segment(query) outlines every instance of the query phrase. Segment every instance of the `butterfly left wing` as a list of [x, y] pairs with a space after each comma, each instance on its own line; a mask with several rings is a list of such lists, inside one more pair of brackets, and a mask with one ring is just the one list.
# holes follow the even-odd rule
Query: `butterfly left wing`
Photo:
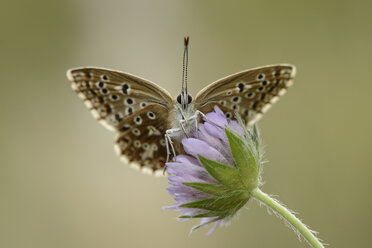
[[165, 130], [171, 128], [169, 121], [169, 114], [173, 108], [173, 101], [168, 92], [150, 81], [122, 72], [93, 67], [72, 69], [68, 71], [67, 75], [72, 83], [72, 87], [84, 101], [86, 105], [97, 120], [107, 128], [118, 133], [116, 141], [115, 149], [122, 161], [148, 171], [155, 171], [162, 168], [164, 165], [166, 154], [166, 150], [164, 138]]
[[228, 118], [233, 118], [235, 112], [239, 113], [249, 126], [258, 121], [262, 116], [278, 99], [281, 96], [285, 93], [288, 87], [292, 85], [296, 70], [294, 66], [286, 64], [279, 64], [261, 67], [244, 71], [228, 76], [213, 83], [206, 87], [198, 93], [195, 99], [195, 108], [204, 113], [212, 111], [215, 105], [221, 108]]

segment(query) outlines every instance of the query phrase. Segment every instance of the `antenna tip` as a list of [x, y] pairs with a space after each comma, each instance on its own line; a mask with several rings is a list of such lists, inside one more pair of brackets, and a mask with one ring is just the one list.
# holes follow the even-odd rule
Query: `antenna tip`
[[189, 42], [189, 36], [185, 36], [184, 38], [184, 42], [185, 46], [188, 46]]

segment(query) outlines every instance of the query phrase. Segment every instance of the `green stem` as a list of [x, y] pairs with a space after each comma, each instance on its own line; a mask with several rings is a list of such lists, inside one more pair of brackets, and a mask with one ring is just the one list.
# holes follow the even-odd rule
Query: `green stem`
[[293, 214], [290, 211], [268, 195], [260, 190], [260, 189], [257, 188], [251, 192], [251, 195], [264, 204], [276, 212], [292, 225], [309, 243], [312, 247], [317, 248], [324, 248], [323, 244], [318, 240], [310, 230]]

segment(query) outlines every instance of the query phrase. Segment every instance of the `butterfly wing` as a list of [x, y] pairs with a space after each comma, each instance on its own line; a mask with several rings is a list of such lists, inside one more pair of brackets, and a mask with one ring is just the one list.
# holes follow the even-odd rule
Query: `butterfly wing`
[[169, 114], [173, 108], [172, 99], [169, 93], [155, 84], [146, 80], [127, 73], [99, 68], [82, 68], [72, 69], [67, 72], [67, 76], [72, 83], [72, 87], [84, 101], [86, 105], [97, 120], [106, 127], [111, 130], [117, 132], [118, 135], [116, 140], [115, 149], [123, 161], [147, 171], [154, 171], [162, 168], [165, 162], [166, 150], [164, 138], [165, 130], [171, 128], [169, 120]]
[[227, 118], [233, 118], [235, 112], [239, 113], [248, 125], [252, 125], [261, 118], [264, 113], [277, 101], [279, 97], [285, 93], [288, 87], [292, 86], [296, 68], [292, 65], [282, 64], [272, 65], [251, 69], [234, 74], [219, 80], [206, 87], [198, 93], [195, 99], [195, 108], [204, 113], [212, 111], [215, 105], [219, 106], [224, 112]]

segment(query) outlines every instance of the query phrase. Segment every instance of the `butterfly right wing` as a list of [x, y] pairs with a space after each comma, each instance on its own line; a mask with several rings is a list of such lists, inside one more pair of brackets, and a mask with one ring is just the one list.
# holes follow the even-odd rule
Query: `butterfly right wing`
[[67, 72], [67, 76], [72, 83], [72, 87], [84, 101], [86, 105], [97, 120], [107, 128], [118, 133], [115, 149], [123, 161], [138, 165], [142, 168], [149, 168], [153, 171], [159, 169], [163, 166], [166, 153], [164, 142], [164, 138], [165, 130], [171, 128], [169, 121], [169, 114], [173, 108], [172, 99], [168, 92], [151, 82], [132, 75], [127, 73], [99, 68], [92, 67], [72, 69]]
[[286, 92], [287, 88], [291, 86], [295, 75], [296, 69], [293, 65], [283, 64], [269, 65], [240, 72], [221, 79], [209, 85], [199, 92], [195, 99], [195, 108], [204, 113], [213, 112], [213, 108], [216, 104], [224, 112], [227, 118], [233, 118], [235, 112], [239, 113], [249, 126], [258, 121], [262, 116], [278, 99], [282, 95]]

